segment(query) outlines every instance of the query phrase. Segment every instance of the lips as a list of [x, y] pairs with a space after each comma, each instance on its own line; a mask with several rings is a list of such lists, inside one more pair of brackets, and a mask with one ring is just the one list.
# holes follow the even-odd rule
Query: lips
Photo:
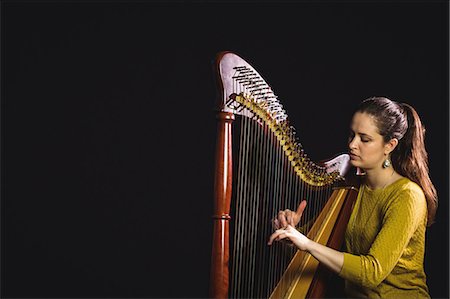
[[354, 160], [352, 159], [355, 159], [360, 157], [352, 153], [349, 153], [350, 159]]

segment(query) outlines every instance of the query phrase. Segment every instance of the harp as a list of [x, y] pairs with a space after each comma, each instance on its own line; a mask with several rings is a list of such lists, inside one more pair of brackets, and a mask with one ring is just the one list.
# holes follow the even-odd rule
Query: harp
[[303, 198], [309, 201], [298, 227], [308, 237], [322, 244], [336, 248], [340, 247], [353, 203], [357, 194], [357, 188], [346, 186], [344, 177], [350, 170], [349, 157], [346, 153], [318, 164], [310, 160], [305, 152], [283, 106], [271, 88], [254, 68], [242, 58], [232, 52], [221, 52], [216, 56], [215, 67], [219, 92], [215, 182], [210, 294], [211, 298], [292, 298], [321, 297], [325, 295], [327, 273], [312, 256], [280, 242], [269, 247], [266, 242], [273, 231], [271, 221], [278, 211], [286, 208], [295, 209]]

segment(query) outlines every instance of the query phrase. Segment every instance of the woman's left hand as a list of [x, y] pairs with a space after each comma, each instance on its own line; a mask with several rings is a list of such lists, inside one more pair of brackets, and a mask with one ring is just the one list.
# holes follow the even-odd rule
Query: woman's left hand
[[273, 241], [280, 241], [287, 238], [288, 239], [301, 250], [307, 250], [307, 246], [310, 240], [305, 236], [294, 228], [293, 226], [289, 225], [286, 228], [277, 230], [271, 235], [269, 240], [268, 245], [272, 245]]

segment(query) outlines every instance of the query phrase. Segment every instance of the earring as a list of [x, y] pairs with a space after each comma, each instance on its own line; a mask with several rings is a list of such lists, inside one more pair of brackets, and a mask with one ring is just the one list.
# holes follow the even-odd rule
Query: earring
[[383, 168], [387, 168], [391, 166], [391, 162], [389, 158], [388, 158], [385, 160], [384, 161], [382, 165]]

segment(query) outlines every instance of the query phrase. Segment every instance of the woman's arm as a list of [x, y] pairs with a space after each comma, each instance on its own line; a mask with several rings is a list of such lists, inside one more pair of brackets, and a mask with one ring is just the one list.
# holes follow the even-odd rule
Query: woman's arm
[[333, 271], [337, 273], [341, 271], [344, 261], [344, 254], [331, 248], [325, 246], [313, 241], [309, 239], [289, 224], [285, 229], [280, 229], [275, 231], [271, 236], [267, 245], [271, 245], [275, 241], [279, 241], [286, 238], [290, 239], [299, 249], [309, 252], [313, 256], [320, 262], [329, 268]]
[[290, 240], [301, 250], [307, 251], [318, 260], [340, 275], [343, 278], [363, 286], [372, 288], [377, 286], [386, 278], [398, 262], [410, 240], [419, 225], [425, 226], [424, 221], [426, 221], [426, 204], [423, 194], [415, 194], [410, 190], [403, 190], [400, 195], [396, 196], [387, 207], [387, 211], [383, 214], [382, 226], [366, 255], [355, 255], [347, 253], [339, 252], [310, 240], [291, 226], [276, 231], [270, 236], [269, 244], [286, 238]]

